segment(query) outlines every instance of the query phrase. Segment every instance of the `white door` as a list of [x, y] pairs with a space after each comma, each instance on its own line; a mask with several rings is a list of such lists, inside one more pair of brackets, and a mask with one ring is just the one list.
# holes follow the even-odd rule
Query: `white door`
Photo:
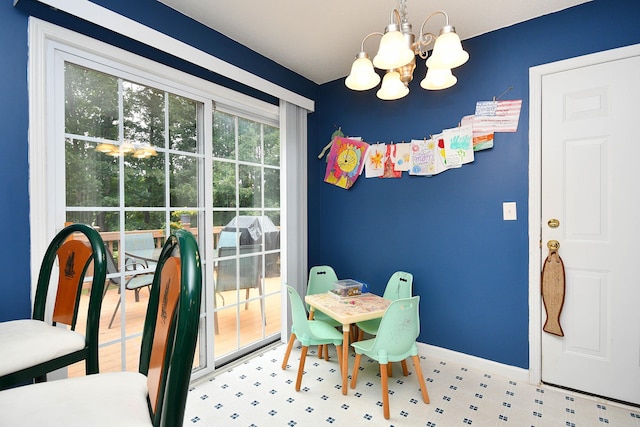
[[[564, 337], [542, 332], [542, 381], [624, 401], [640, 404], [640, 180], [640, 107], [640, 57], [632, 57], [546, 75], [542, 79], [542, 191], [541, 210], [542, 261], [548, 256], [547, 243], [552, 238], [560, 243], [559, 253], [563, 260], [566, 274], [565, 302], [560, 319]], [[554, 228], [547, 224], [550, 219], [557, 219], [560, 225]], [[545, 313], [542, 309], [542, 324], [545, 320]]]

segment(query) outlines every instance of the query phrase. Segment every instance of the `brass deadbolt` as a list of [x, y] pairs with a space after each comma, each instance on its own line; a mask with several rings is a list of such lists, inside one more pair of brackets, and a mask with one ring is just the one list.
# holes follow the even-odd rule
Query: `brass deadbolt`
[[559, 227], [560, 223], [558, 219], [552, 218], [553, 219], [549, 219], [547, 225], [551, 228], [555, 228]]

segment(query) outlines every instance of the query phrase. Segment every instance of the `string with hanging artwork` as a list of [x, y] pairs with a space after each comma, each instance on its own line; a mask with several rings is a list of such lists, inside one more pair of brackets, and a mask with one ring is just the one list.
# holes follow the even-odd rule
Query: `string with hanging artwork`
[[370, 144], [357, 137], [346, 137], [340, 127], [332, 134], [331, 141], [324, 148], [318, 157], [320, 159], [329, 151], [324, 181], [345, 189], [350, 189], [364, 170], [366, 178], [400, 178], [405, 171], [410, 175], [431, 177], [447, 170], [459, 168], [475, 160], [474, 152], [493, 148], [494, 132], [516, 132], [521, 108], [522, 100], [499, 101], [494, 98], [492, 101], [477, 101], [475, 114], [462, 117], [458, 127], [443, 130], [438, 134], [432, 135], [428, 138], [414, 139], [408, 142], [386, 144], [378, 142]]

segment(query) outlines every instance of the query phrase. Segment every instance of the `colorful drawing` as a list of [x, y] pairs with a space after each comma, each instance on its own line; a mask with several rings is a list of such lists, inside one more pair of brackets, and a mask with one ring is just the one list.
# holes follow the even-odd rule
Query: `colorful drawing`
[[455, 167], [459, 167], [463, 164], [469, 163], [474, 161], [474, 154], [472, 138], [472, 126], [467, 125], [459, 127], [444, 130], [442, 134], [447, 164], [449, 168]]
[[476, 115], [470, 115], [464, 116], [461, 120], [461, 126], [472, 125], [472, 135], [473, 151], [479, 151], [489, 149], [493, 147], [494, 137], [494, 133], [482, 131], [480, 126], [475, 125], [476, 121]]
[[327, 166], [324, 181], [345, 189], [349, 189], [357, 179], [362, 171], [364, 164], [364, 160], [367, 149], [370, 146], [366, 142], [342, 137], [336, 137], [333, 141], [327, 160]]
[[392, 161], [394, 165], [394, 170], [402, 172], [405, 171], [409, 171], [411, 166], [411, 143], [400, 143], [394, 145], [394, 152], [392, 156]]
[[390, 144], [386, 146], [386, 156], [385, 154], [386, 159], [384, 165], [384, 172], [381, 178], [400, 178], [402, 175], [402, 171], [396, 170], [394, 162], [396, 152], [398, 144]]
[[366, 156], [367, 160], [365, 164], [365, 176], [368, 178], [377, 177], [381, 177], [384, 172], [384, 167], [386, 152], [386, 144], [377, 143], [369, 146]]
[[409, 171], [410, 175], [428, 176], [434, 174], [435, 157], [434, 152], [435, 144], [433, 140], [411, 140], [411, 167]]

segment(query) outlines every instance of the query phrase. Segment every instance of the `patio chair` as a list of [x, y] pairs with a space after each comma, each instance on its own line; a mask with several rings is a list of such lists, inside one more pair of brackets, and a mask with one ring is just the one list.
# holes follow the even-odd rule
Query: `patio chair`
[[[134, 233], [130, 232], [125, 234], [124, 239], [125, 244], [124, 248], [127, 253], [131, 252], [140, 251], [151, 250], [155, 248], [155, 241], [152, 233], [150, 232]], [[125, 255], [125, 266], [139, 266], [146, 268], [154, 265], [155, 263], [140, 259], [134, 256]]]
[[383, 410], [385, 419], [389, 419], [390, 413], [389, 405], [388, 372], [389, 362], [402, 362], [404, 376], [408, 375], [406, 359], [412, 357], [422, 394], [423, 400], [428, 405], [429, 398], [420, 364], [416, 340], [419, 334], [420, 327], [419, 318], [419, 295], [411, 298], [397, 299], [388, 307], [382, 319], [376, 336], [372, 339], [351, 343], [356, 353], [351, 383], [351, 389], [355, 388], [361, 360], [363, 354], [377, 361], [380, 365], [380, 372], [382, 387]]
[[[139, 298], [140, 290], [145, 287], [150, 287], [153, 281], [154, 272], [136, 272], [138, 264], [130, 260], [125, 266], [126, 272], [124, 289], [134, 291], [135, 295], [135, 301], [139, 303]], [[106, 251], [107, 255], [107, 275], [119, 274], [119, 271], [111, 252], [107, 247]], [[120, 286], [121, 282], [120, 276], [113, 276], [108, 278], [108, 282], [105, 286], [104, 293], [106, 293], [110, 285], [114, 285], [118, 287], [118, 294], [121, 290]], [[114, 320], [121, 303], [121, 298], [118, 298], [116, 305], [107, 328], [111, 329]], [[146, 268], [149, 266], [140, 262], [140, 265]]]
[[[401, 271], [397, 271], [392, 275], [388, 281], [382, 297], [391, 301], [403, 298], [410, 298], [412, 295], [412, 289], [413, 275], [410, 273]], [[357, 322], [356, 325], [359, 331], [358, 334], [357, 341], [361, 341], [363, 338], [365, 333], [372, 335], [376, 335], [381, 321], [381, 319], [373, 319], [367, 321]]]
[[185, 230], [179, 230], [167, 239], [159, 259], [153, 283], [143, 331], [140, 356], [139, 372], [111, 372], [20, 387], [0, 392], [0, 425], [7, 426], [116, 426], [182, 426], [189, 384], [196, 346], [200, 313], [202, 286], [201, 263], [197, 244], [192, 234]]
[[[98, 373], [98, 328], [106, 270], [106, 262], [104, 242], [97, 231], [85, 224], [72, 224], [61, 230], [50, 243], [44, 255], [38, 278], [32, 318], [4, 322], [0, 323], [0, 389], [34, 380], [38, 382], [46, 381], [46, 374], [84, 359], [86, 374]], [[93, 260], [93, 276], [89, 297], [84, 334], [76, 331], [80, 299], [87, 269]], [[48, 296], [49, 290], [56, 288], [52, 283], [52, 271], [57, 257], [59, 270], [56, 295]], [[77, 238], [73, 233], [82, 233], [83, 239]], [[50, 319], [44, 314], [52, 312]]]
[[[287, 286], [293, 324], [291, 330], [291, 338], [288, 344], [282, 366], [285, 371], [287, 364], [289, 355], [294, 342], [296, 338], [300, 341], [302, 348], [295, 388], [296, 392], [300, 390], [302, 378], [309, 345], [317, 345], [334, 344], [338, 355], [342, 353], [342, 346], [343, 338], [341, 333], [328, 323], [317, 320], [311, 320], [307, 319], [305, 307], [297, 291], [290, 286]], [[341, 367], [341, 358], [338, 357], [339, 363]]]

